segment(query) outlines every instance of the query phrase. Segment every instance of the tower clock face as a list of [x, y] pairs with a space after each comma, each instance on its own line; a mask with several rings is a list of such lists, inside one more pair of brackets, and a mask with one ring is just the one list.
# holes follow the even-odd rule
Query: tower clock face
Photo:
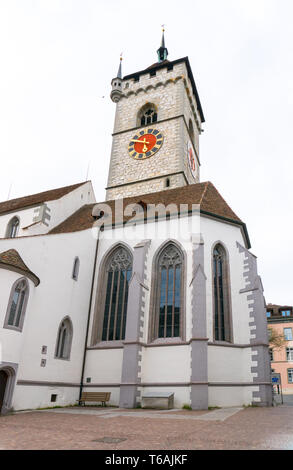
[[147, 128], [147, 129], [140, 131], [131, 139], [129, 143], [128, 148], [129, 155], [133, 158], [138, 160], [142, 160], [150, 157], [154, 155], [161, 147], [163, 143], [163, 134], [159, 130], [152, 128]]

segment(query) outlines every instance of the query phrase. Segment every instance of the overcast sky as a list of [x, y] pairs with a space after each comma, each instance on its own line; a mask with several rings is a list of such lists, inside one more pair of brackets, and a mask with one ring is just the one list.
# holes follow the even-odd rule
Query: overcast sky
[[206, 119], [200, 143], [201, 181], [210, 180], [237, 214], [247, 225], [253, 253], [257, 255], [267, 302], [293, 305], [292, 273], [293, 257], [292, 243], [293, 223], [292, 169], [293, 79], [293, 34], [292, 30], [293, 0], [149, 0], [145, 2], [130, 0], [0, 0], [0, 201], [85, 181], [88, 168], [98, 201], [104, 200], [111, 146], [115, 107], [109, 97], [111, 80], [117, 73], [120, 53], [123, 52], [123, 75], [144, 69], [157, 60], [156, 51], [160, 44], [162, 23], [166, 25], [165, 39], [171, 61], [188, 55]]

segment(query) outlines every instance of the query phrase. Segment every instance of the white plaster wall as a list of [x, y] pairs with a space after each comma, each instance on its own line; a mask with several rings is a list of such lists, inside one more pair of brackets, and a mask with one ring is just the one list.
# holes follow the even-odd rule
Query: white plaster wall
[[143, 348], [142, 353], [142, 368], [141, 379], [142, 383], [167, 382], [189, 382], [191, 374], [190, 359], [190, 346], [161, 346], [159, 347], [153, 347]]
[[[89, 304], [96, 241], [92, 236], [91, 230], [74, 233], [38, 236], [33, 238], [28, 237], [13, 239], [13, 246], [20, 254], [30, 269], [40, 278], [40, 285], [31, 290], [34, 295], [29, 299], [23, 333], [23, 341], [17, 379], [26, 381], [59, 382], [79, 383], [80, 381]], [[58, 330], [60, 323], [65, 316], [69, 316], [73, 325], [73, 336], [70, 360], [55, 359], [55, 350]], [[80, 260], [79, 276], [77, 281], [72, 279], [73, 262], [77, 255]], [[0, 252], [11, 247], [11, 240], [0, 240]], [[45, 400], [43, 394], [45, 387], [39, 387], [40, 399], [43, 405]], [[15, 398], [12, 405], [16, 408], [25, 406]], [[47, 354], [41, 354], [41, 346], [47, 346]], [[10, 345], [11, 350], [15, 348], [16, 343], [11, 340]], [[42, 359], [46, 359], [46, 367], [40, 366]], [[65, 398], [69, 387], [64, 387], [64, 396]], [[26, 386], [27, 394], [31, 386]]]
[[86, 378], [89, 377], [91, 378], [91, 383], [96, 384], [100, 383], [102, 384], [113, 383], [119, 384], [121, 381], [121, 377], [123, 354], [123, 349], [117, 349], [88, 350], [87, 353], [85, 370], [84, 377], [84, 381], [86, 384]]
[[252, 395], [253, 391], [257, 391], [259, 387], [248, 387], [250, 386], [242, 387], [217, 387], [213, 386], [208, 388], [208, 394], [209, 406], [229, 407], [238, 406], [250, 405], [252, 401]]
[[251, 370], [251, 348], [242, 348], [214, 346], [208, 346], [208, 378], [209, 382], [253, 382], [253, 376]]
[[0, 294], [0, 362], [10, 362], [19, 364], [22, 356], [24, 338], [27, 324], [26, 319], [32, 303], [33, 301], [35, 285], [28, 279], [30, 294], [27, 305], [26, 312], [25, 321], [21, 332], [6, 328], [3, 328], [12, 287], [17, 280], [23, 277], [22, 275], [5, 269], [0, 269], [0, 287], [1, 285]]
[[[79, 397], [79, 388], [77, 387], [36, 386], [16, 385], [13, 398], [13, 410], [22, 410], [43, 408], [48, 407], [72, 405], [76, 404]], [[56, 393], [57, 397], [56, 402], [51, 402], [51, 395]]]

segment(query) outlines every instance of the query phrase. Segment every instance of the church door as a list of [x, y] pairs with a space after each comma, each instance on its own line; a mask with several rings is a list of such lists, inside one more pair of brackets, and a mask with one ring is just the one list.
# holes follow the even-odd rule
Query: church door
[[5, 371], [1, 370], [0, 371], [0, 415], [2, 410], [5, 393], [7, 382], [8, 377]]

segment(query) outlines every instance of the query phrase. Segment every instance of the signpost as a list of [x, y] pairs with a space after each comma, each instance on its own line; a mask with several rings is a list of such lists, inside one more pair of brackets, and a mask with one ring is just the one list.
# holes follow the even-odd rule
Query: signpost
[[280, 389], [281, 391], [281, 395], [282, 405], [283, 403], [282, 385], [281, 382], [281, 374], [279, 373], [272, 373], [271, 376], [273, 391], [274, 394], [274, 387], [277, 386], [278, 394], [280, 394]]

